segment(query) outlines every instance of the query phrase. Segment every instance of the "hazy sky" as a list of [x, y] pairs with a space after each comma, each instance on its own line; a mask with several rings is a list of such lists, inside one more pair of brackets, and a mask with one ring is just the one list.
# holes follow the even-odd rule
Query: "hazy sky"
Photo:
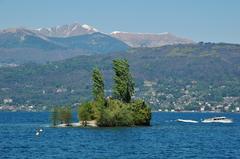
[[99, 30], [108, 33], [116, 30], [132, 32], [149, 32], [153, 33], [170, 32], [177, 35], [190, 38], [196, 41], [227, 42], [240, 43], [240, 0], [0, 0], [0, 28], [17, 27], [21, 26], [34, 28], [41, 27], [46, 27], [71, 23], [77, 21], [84, 24], [85, 23], [93, 26]]

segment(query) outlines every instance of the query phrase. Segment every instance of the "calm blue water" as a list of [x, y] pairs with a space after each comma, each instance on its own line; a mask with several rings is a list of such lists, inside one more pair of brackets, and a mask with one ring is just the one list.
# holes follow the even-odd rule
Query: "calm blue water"
[[[153, 113], [152, 126], [148, 127], [120, 128], [70, 128], [58, 129], [49, 127], [49, 113], [8, 113], [2, 112], [0, 115], [0, 159], [11, 158], [63, 158], [101, 158], [105, 159], [120, 158], [170, 158], [196, 158], [200, 159], [205, 158], [240, 158], [240, 114], [187, 113]], [[173, 120], [180, 118], [199, 120], [206, 117], [220, 116], [222, 115], [233, 118], [235, 122], [231, 124], [204, 124], [178, 123]], [[41, 127], [44, 131], [38, 138], [35, 134], [35, 129]]]

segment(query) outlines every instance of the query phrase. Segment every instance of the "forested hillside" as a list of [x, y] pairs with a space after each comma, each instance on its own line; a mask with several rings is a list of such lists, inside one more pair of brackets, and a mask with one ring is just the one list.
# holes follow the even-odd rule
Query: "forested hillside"
[[[197, 44], [175, 45], [164, 46], [159, 48], [146, 48], [132, 49], [125, 53], [97, 55], [84, 55], [62, 61], [49, 63], [44, 65], [30, 63], [13, 68], [0, 68], [0, 100], [3, 105], [3, 99], [13, 99], [12, 105], [16, 105], [19, 110], [21, 105], [33, 105], [32, 109], [36, 110], [49, 109], [53, 106], [58, 105], [73, 105], [77, 103], [85, 101], [91, 98], [91, 85], [90, 81], [91, 77], [91, 71], [94, 66], [98, 66], [102, 71], [104, 75], [106, 83], [105, 91], [107, 95], [111, 95], [112, 79], [113, 72], [111, 62], [114, 58], [119, 57], [128, 59], [136, 84], [135, 98], [141, 97], [151, 104], [154, 109], [197, 110], [203, 107], [208, 110], [217, 109], [228, 111], [234, 109], [240, 104], [240, 45], [228, 44], [199, 43]], [[23, 109], [28, 106], [22, 106]]]

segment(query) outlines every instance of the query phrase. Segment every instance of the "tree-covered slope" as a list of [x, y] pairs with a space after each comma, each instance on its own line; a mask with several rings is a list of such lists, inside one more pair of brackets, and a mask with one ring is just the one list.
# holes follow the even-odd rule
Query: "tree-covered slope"
[[74, 36], [66, 37], [46, 37], [26, 29], [14, 29], [0, 32], [0, 63], [7, 63], [22, 64], [27, 62], [42, 63], [61, 60], [74, 57], [85, 54], [103, 54], [108, 53], [123, 52], [129, 49], [129, 46], [123, 42], [117, 39], [106, 34], [100, 33], [99, 32], [83, 35]]
[[129, 47], [128, 45], [121, 41], [117, 39], [102, 33], [97, 32], [95, 33], [78, 36], [75, 36], [63, 38], [49, 38], [52, 40], [60, 44], [65, 46], [70, 49], [78, 49], [87, 50], [88, 52], [97, 53], [106, 53], [115, 52], [126, 51]]
[[146, 48], [132, 49], [126, 53], [85, 56], [80, 56], [66, 60], [57, 62], [49, 63], [45, 65], [27, 64], [14, 68], [2, 68], [0, 71], [0, 93], [1, 101], [5, 98], [13, 98], [13, 104], [31, 104], [38, 105], [39, 110], [43, 106], [49, 106], [65, 104], [72, 104], [90, 99], [91, 98], [90, 91], [91, 85], [90, 81], [92, 68], [97, 65], [103, 72], [106, 83], [105, 91], [107, 95], [111, 95], [112, 79], [112, 67], [111, 62], [114, 58], [119, 57], [128, 59], [130, 65], [136, 82], [135, 97], [142, 97], [152, 104], [155, 109], [161, 108], [178, 109], [198, 109], [203, 106], [215, 107], [219, 105], [228, 105], [233, 108], [239, 103], [240, 91], [240, 45], [224, 44], [198, 43], [200, 44], [175, 45], [156, 48]]

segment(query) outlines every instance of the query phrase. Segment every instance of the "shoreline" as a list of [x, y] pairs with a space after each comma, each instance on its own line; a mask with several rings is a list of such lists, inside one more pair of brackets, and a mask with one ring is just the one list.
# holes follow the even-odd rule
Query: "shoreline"
[[159, 112], [160, 113], [230, 113], [239, 114], [240, 112], [225, 112], [211, 111], [150, 111], [153, 113]]
[[86, 125], [81, 124], [83, 123], [83, 121], [75, 122], [76, 123], [63, 124], [59, 124], [55, 126], [52, 127], [59, 128], [76, 127], [98, 127], [96, 121], [94, 120], [90, 121], [86, 121]]

